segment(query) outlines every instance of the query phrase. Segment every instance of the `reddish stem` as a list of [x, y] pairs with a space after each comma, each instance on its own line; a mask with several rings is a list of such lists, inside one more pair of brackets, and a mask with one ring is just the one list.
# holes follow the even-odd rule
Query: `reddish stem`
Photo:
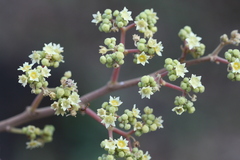
[[110, 83], [115, 84], [118, 80], [120, 69], [120, 67], [116, 67], [118, 68], [114, 68], [112, 74]]

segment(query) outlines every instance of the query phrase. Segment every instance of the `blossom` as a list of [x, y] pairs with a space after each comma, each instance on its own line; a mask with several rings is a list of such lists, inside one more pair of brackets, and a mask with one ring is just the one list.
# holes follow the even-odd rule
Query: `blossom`
[[96, 24], [97, 26], [98, 23], [102, 21], [102, 17], [100, 12], [99, 11], [95, 14], [92, 14], [93, 18], [94, 18], [91, 22]]
[[201, 37], [197, 37], [197, 35], [192, 33], [192, 31], [186, 39], [186, 41], [190, 50], [196, 47], [199, 47], [200, 46], [200, 42], [199, 42], [202, 38]]
[[116, 117], [112, 115], [106, 115], [105, 117], [104, 115], [103, 121], [102, 119], [101, 123], [105, 124], [105, 127], [108, 128], [111, 126], [115, 126]]
[[128, 21], [132, 21], [133, 20], [131, 16], [131, 13], [133, 12], [129, 11], [128, 10], [125, 6], [124, 9], [120, 12], [120, 16], [125, 20]]
[[185, 110], [184, 110], [183, 106], [179, 106], [175, 107], [171, 110], [175, 112], [176, 112], [177, 115], [181, 115]]
[[19, 70], [23, 70], [21, 71], [25, 72], [31, 69], [33, 65], [34, 64], [30, 64], [27, 62], [25, 62], [21, 68], [21, 66], [17, 69]]
[[192, 73], [191, 80], [190, 78], [189, 82], [192, 86], [194, 89], [198, 87], [199, 87], [203, 86], [201, 82], [201, 76], [197, 76], [193, 74]]
[[116, 147], [114, 139], [113, 141], [111, 137], [109, 140], [107, 139], [104, 140], [105, 146], [105, 148], [111, 150], [115, 150]]
[[63, 52], [63, 47], [60, 47], [60, 44], [56, 44], [51, 42], [48, 44], [44, 44], [43, 51], [44, 51], [48, 54], [50, 55], [59, 54], [62, 52]]
[[185, 68], [186, 63], [181, 63], [183, 64], [179, 63], [175, 66], [176, 70], [176, 74], [179, 78], [180, 77], [184, 78], [185, 73], [189, 71]]
[[69, 108], [71, 108], [71, 103], [68, 99], [64, 98], [61, 100], [61, 107], [63, 111], [65, 111]]
[[72, 105], [78, 105], [79, 101], [80, 103], [81, 101], [77, 92], [72, 92], [72, 93], [69, 97], [68, 99]]
[[141, 98], [143, 99], [145, 97], [149, 99], [151, 98], [149, 97], [153, 94], [152, 89], [152, 87], [148, 86], [149, 87], [142, 87], [139, 92], [142, 97]]
[[39, 72], [35, 69], [31, 70], [30, 69], [27, 73], [29, 77], [30, 80], [35, 81], [39, 81], [39, 76], [40, 76]]
[[48, 78], [50, 76], [51, 76], [50, 72], [51, 70], [46, 67], [47, 66], [45, 66], [41, 68], [41, 75]]
[[238, 57], [234, 62], [230, 63], [232, 70], [233, 73], [240, 73], [240, 63]]
[[148, 150], [142, 157], [141, 160], [150, 160], [151, 158], [152, 157], [148, 154]]
[[144, 19], [141, 19], [133, 22], [136, 24], [136, 30], [138, 30], [142, 32], [145, 32], [146, 28], [147, 28], [148, 24]]
[[141, 121], [140, 123], [139, 121], [135, 123], [134, 126], [134, 131], [139, 130], [141, 129], [143, 125]]
[[164, 128], [162, 124], [164, 121], [163, 119], [162, 121], [162, 116], [157, 117], [154, 121], [154, 122], [158, 127], [159, 128]]
[[106, 110], [102, 108], [98, 109], [97, 110], [97, 115], [101, 117], [102, 117], [106, 116]]
[[149, 63], [148, 60], [150, 57], [151, 56], [146, 55], [145, 52], [141, 52], [143, 53], [137, 55], [137, 64], [141, 64], [140, 63], [144, 66], [145, 66], [145, 63]]
[[137, 107], [136, 109], [136, 104], [134, 104], [134, 106], [132, 110], [133, 116], [137, 118], [141, 118], [140, 113], [140, 111]]
[[150, 20], [151, 19], [154, 20], [152, 19], [158, 20], [160, 18], [157, 17], [157, 13], [152, 10], [154, 9], [148, 10], [150, 9], [145, 10], [147, 11], [147, 14]]
[[36, 63], [38, 63], [39, 64], [41, 59], [41, 55], [38, 53], [42, 51], [32, 51], [32, 54], [28, 56], [30, 57], [28, 58], [31, 58], [33, 64]]
[[27, 145], [27, 147], [25, 148], [30, 149], [37, 148], [42, 146], [43, 144], [40, 142], [35, 140], [31, 140], [31, 141], [26, 143]]
[[109, 103], [113, 106], [119, 106], [123, 103], [119, 100], [119, 97], [114, 97], [114, 99], [111, 95], [110, 98]]
[[161, 51], [162, 53], [164, 46], [163, 48], [162, 42], [159, 42], [154, 48], [155, 51], [158, 56], [162, 56], [162, 54]]
[[28, 79], [28, 77], [27, 76], [23, 74], [24, 75], [20, 75], [19, 78], [18, 76], [19, 80], [18, 82], [22, 84], [23, 87], [25, 87], [27, 83]]
[[153, 37], [149, 38], [147, 45], [152, 48], [156, 47], [158, 44], [157, 45], [157, 40], [152, 38]]
[[130, 148], [126, 146], [128, 146], [128, 141], [127, 140], [122, 138], [122, 135], [119, 139], [115, 140], [115, 143], [118, 149], [130, 150], [128, 149]]

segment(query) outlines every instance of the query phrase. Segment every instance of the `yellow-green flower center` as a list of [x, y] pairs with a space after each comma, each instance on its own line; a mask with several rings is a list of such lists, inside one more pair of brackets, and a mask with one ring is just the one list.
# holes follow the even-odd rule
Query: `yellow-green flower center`
[[35, 72], [31, 72], [30, 77], [33, 79], [37, 79], [38, 78], [38, 74]]
[[140, 62], [145, 62], [147, 59], [148, 58], [144, 55], [140, 55], [138, 58]]
[[119, 104], [117, 100], [112, 100], [111, 103], [113, 106], [118, 106], [118, 104]]
[[119, 140], [117, 144], [118, 146], [122, 148], [126, 146], [125, 142], [123, 140]]
[[240, 68], [240, 62], [234, 62], [232, 66], [234, 70], [239, 70]]

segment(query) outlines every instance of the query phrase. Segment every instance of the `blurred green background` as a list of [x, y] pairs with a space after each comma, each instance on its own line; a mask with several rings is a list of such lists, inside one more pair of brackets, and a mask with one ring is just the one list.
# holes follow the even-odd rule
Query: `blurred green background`
[[[133, 18], [146, 8], [153, 8], [158, 14], [159, 20], [157, 24], [158, 30], [154, 37], [163, 42], [164, 48], [163, 57], [155, 57], [144, 67], [132, 64], [132, 56], [128, 56], [125, 64], [121, 69], [120, 80], [125, 80], [150, 73], [162, 67], [165, 57], [178, 58], [181, 52], [179, 47], [182, 43], [177, 35], [179, 30], [188, 24], [198, 36], [202, 37], [202, 41], [206, 46], [206, 53], [212, 52], [219, 43], [219, 37], [225, 33], [229, 34], [233, 29], [240, 29], [240, 0], [118, 0], [90, 0], [86, 1], [72, 0], [0, 0], [0, 81], [1, 85], [0, 100], [0, 121], [22, 112], [31, 102], [35, 96], [30, 93], [29, 87], [23, 88], [18, 82], [18, 75], [22, 74], [16, 69], [26, 61], [30, 61], [28, 57], [32, 50], [41, 50], [44, 44], [49, 42], [60, 43], [64, 48], [65, 63], [60, 65], [58, 69], [52, 71], [52, 75], [49, 79], [51, 86], [59, 85], [59, 79], [65, 71], [72, 70], [73, 78], [78, 84], [80, 95], [83, 95], [106, 84], [111, 74], [111, 70], [100, 64], [98, 50], [106, 37], [119, 36], [118, 33], [105, 34], [99, 32], [97, 27], [91, 23], [92, 15], [98, 11], [103, 12], [106, 8], [122, 10], [125, 5], [131, 11]], [[144, 135], [137, 139], [141, 144], [141, 149], [150, 153], [153, 160], [235, 160], [239, 160], [240, 154], [240, 131], [239, 82], [232, 82], [226, 78], [228, 67], [224, 64], [217, 65], [209, 62], [188, 68], [191, 73], [202, 75], [202, 82], [206, 89], [205, 93], [198, 95], [198, 100], [195, 104], [196, 112], [191, 115], [186, 113], [180, 116], [172, 112], [174, 97], [182, 93], [163, 87], [160, 92], [155, 93], [150, 100], [146, 99], [141, 100], [137, 87], [122, 90], [111, 93], [112, 96], [120, 96], [123, 103], [120, 113], [126, 108], [136, 104], [138, 108], [142, 109], [147, 105], [154, 108], [156, 115], [162, 115], [164, 120], [164, 129]], [[0, 133], [0, 160], [7, 160], [78, 160], [94, 160], [105, 151], [99, 147], [100, 142], [108, 136], [106, 129], [88, 116], [77, 115], [77, 118], [56, 116], [28, 123], [43, 128], [45, 124], [53, 124], [56, 128], [53, 142], [45, 145], [43, 149], [25, 150], [25, 144], [27, 140], [25, 136], [6, 133]], [[109, 94], [91, 102], [91, 109], [96, 110], [103, 101], [108, 101]], [[46, 97], [40, 106], [47, 106], [51, 103]], [[220, 53], [221, 57], [227, 49], [237, 47], [230, 46], [226, 48]], [[133, 45], [129, 39], [127, 49]], [[130, 31], [128, 37], [137, 32]]]

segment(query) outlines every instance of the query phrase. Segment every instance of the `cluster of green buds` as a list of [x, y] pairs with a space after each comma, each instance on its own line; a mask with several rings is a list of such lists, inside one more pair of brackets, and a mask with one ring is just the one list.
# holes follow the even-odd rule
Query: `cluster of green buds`
[[154, 9], [146, 9], [137, 16], [136, 17], [134, 22], [136, 25], [136, 30], [139, 30], [139, 32], [144, 33], [144, 37], [151, 38], [149, 37], [153, 37], [153, 34], [157, 32], [157, 27], [154, 25], [158, 22], [156, 21], [160, 18], [157, 17], [157, 13], [152, 10]]
[[202, 56], [204, 54], [205, 50], [205, 46], [204, 44], [200, 42], [201, 38], [202, 37], [198, 37], [197, 35], [193, 33], [191, 27], [187, 26], [184, 27], [184, 28], [179, 31], [178, 35], [181, 39], [181, 40], [185, 42], [185, 46], [188, 48], [188, 52], [192, 54], [193, 58], [198, 58]]
[[187, 77], [186, 77], [181, 81], [180, 86], [181, 88], [187, 92], [191, 92], [192, 91], [196, 93], [203, 93], [205, 91], [205, 87], [202, 85], [201, 80], [201, 76], [197, 76], [193, 74], [192, 73], [191, 78]]
[[133, 35], [134, 44], [135, 44], [137, 48], [140, 52], [136, 54], [135, 54], [133, 62], [137, 64], [142, 64], [143, 66], [147, 63], [150, 63], [147, 61], [155, 56], [155, 54], [162, 57], [163, 46], [161, 41], [157, 43], [157, 40], [152, 38], [152, 37], [148, 39], [148, 42], [145, 38], [141, 38], [137, 35]]
[[135, 123], [134, 127], [135, 133], [136, 136], [140, 136], [144, 133], [149, 133], [151, 131], [156, 131], [158, 129], [163, 128], [162, 122], [163, 124], [162, 116], [156, 117], [153, 113], [153, 109], [147, 106], [144, 109], [144, 114], [142, 114], [141, 119], [142, 117], [142, 122], [139, 121]]
[[225, 57], [228, 61], [229, 62], [228, 67], [228, 72], [229, 72], [227, 76], [227, 77], [233, 81], [240, 81], [240, 51], [237, 49], [231, 50], [233, 49], [229, 49], [226, 53], [225, 51]]
[[133, 20], [131, 16], [132, 11], [128, 11], [128, 10], [125, 6], [124, 9], [121, 11], [117, 10], [113, 11], [110, 9], [106, 9], [102, 15], [99, 11], [95, 14], [93, 14], [93, 18], [92, 23], [95, 23], [96, 25], [99, 23], [100, 23], [99, 27], [99, 31], [108, 33], [112, 31], [116, 32], [117, 31], [121, 28], [127, 26], [129, 22]]
[[[24, 72], [25, 73], [21, 75], [17, 78], [20, 78], [18, 82], [22, 84], [25, 87], [28, 83], [31, 88], [31, 92], [35, 94], [38, 94], [42, 92], [43, 88], [45, 88], [48, 86], [48, 82], [45, 79], [52, 75], [50, 73], [51, 70], [47, 68], [51, 66], [56, 67], [58, 67], [60, 62], [63, 62], [63, 56], [60, 54], [63, 52], [63, 48], [58, 44], [52, 43], [48, 43], [50, 44], [45, 44], [42, 51], [33, 51], [31, 55], [29, 56], [31, 59], [32, 63], [30, 64], [27, 62], [24, 63], [22, 67], [21, 65], [18, 69]], [[32, 68], [34, 64], [39, 64], [34, 68]]]
[[27, 149], [31, 149], [35, 148], [42, 147], [45, 143], [50, 142], [52, 141], [52, 137], [55, 129], [54, 126], [50, 125], [45, 125], [44, 129], [41, 130], [41, 129], [31, 125], [24, 127], [21, 129], [21, 133], [26, 135], [30, 140], [30, 141], [26, 143], [27, 145]]
[[177, 115], [181, 115], [182, 113], [187, 111], [189, 114], [190, 112], [190, 114], [195, 112], [195, 107], [193, 106], [193, 102], [189, 100], [188, 100], [183, 96], [176, 96], [175, 99], [174, 104], [177, 106], [173, 108], [172, 111], [176, 112]]
[[[101, 63], [106, 65], [106, 67], [111, 68], [113, 67], [116, 68], [123, 64], [124, 64], [124, 54], [125, 48], [123, 44], [121, 43], [118, 45], [116, 45], [116, 38], [112, 37], [111, 38], [107, 38], [104, 40], [104, 44], [109, 47], [107, 48], [103, 46], [100, 46], [99, 54], [100, 53], [103, 55], [100, 57], [100, 61]], [[113, 52], [110, 54], [105, 54], [109, 51]]]
[[155, 81], [154, 77], [148, 75], [144, 75], [146, 76], [141, 77], [141, 81], [139, 83], [138, 81], [139, 93], [140, 94], [142, 99], [145, 97], [149, 99], [150, 99], [150, 96], [154, 94], [157, 91], [159, 91], [159, 87], [160, 87], [158, 82]]
[[51, 104], [51, 108], [55, 110], [55, 114], [64, 116], [65, 114], [70, 113], [71, 116], [76, 116], [77, 112], [78, 111], [80, 107], [79, 103], [81, 102], [79, 94], [78, 95], [77, 84], [73, 81], [75, 80], [70, 79], [71, 77], [71, 73], [69, 70], [67, 73], [66, 71], [64, 75], [61, 79], [61, 85], [52, 90], [47, 91], [47, 93], [52, 100], [54, 100], [55, 101]]

